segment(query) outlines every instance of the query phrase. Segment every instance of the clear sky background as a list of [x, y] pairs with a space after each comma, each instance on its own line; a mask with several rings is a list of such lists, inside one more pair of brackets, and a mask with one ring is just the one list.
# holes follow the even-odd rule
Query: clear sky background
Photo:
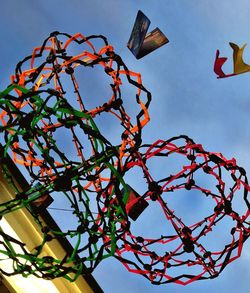
[[[241, 46], [245, 43], [250, 43], [250, 4], [248, 0], [161, 0], [155, 1], [143, 0], [108, 0], [104, 1], [66, 0], [8, 0], [1, 3], [0, 31], [1, 43], [0, 54], [0, 88], [4, 89], [9, 83], [9, 77], [14, 71], [16, 63], [31, 52], [34, 47], [39, 46], [49, 33], [56, 30], [73, 34], [79, 32], [84, 35], [99, 34], [105, 35], [126, 64], [131, 70], [141, 72], [145, 87], [151, 91], [153, 98], [150, 109], [151, 121], [144, 129], [143, 139], [145, 143], [152, 142], [160, 138], [165, 139], [181, 134], [187, 134], [207, 150], [220, 152], [227, 158], [235, 157], [239, 165], [243, 166], [250, 175], [250, 133], [248, 129], [250, 122], [249, 110], [250, 106], [250, 72], [231, 78], [218, 80], [213, 71], [213, 66], [216, 49], [220, 49], [222, 56], [228, 56], [229, 60], [225, 66], [225, 72], [232, 73], [232, 51], [227, 42], [234, 42]], [[173, 284], [154, 286], [141, 276], [129, 273], [118, 261], [111, 259], [103, 261], [93, 274], [106, 293], [118, 293], [201, 292], [249, 292], [250, 264], [250, 239], [246, 244], [241, 258], [229, 265], [217, 279], [197, 282], [185, 287]], [[150, 30], [157, 26], [166, 34], [170, 43], [140, 60], [135, 59], [126, 46], [138, 9], [142, 10], [151, 20]], [[100, 87], [100, 95], [104, 80], [96, 78], [91, 91], [91, 80], [87, 80], [89, 95], [94, 94], [94, 87]], [[196, 203], [186, 201], [186, 206], [180, 206], [180, 212], [194, 213], [198, 210], [192, 209]], [[106, 121], [103, 130], [114, 135], [118, 134], [115, 124]], [[152, 212], [150, 216], [153, 224], [145, 223], [145, 229], [154, 230], [159, 223]], [[250, 45], [245, 50], [244, 60], [250, 65]], [[131, 185], [136, 188], [136, 179], [129, 178]], [[61, 216], [62, 226], [65, 214], [59, 214], [57, 221]], [[154, 170], [159, 172], [165, 169], [161, 167]], [[134, 107], [132, 101], [130, 107]]]

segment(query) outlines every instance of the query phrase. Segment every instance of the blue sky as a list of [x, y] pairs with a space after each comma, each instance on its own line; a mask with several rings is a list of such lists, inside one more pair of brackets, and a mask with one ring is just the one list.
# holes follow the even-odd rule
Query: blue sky
[[[143, 83], [152, 94], [152, 101], [150, 109], [151, 122], [144, 128], [143, 139], [145, 143], [152, 142], [160, 138], [165, 139], [181, 134], [187, 134], [207, 150], [221, 152], [227, 158], [235, 157], [239, 165], [243, 166], [250, 174], [250, 158], [249, 154], [250, 134], [248, 130], [250, 101], [250, 73], [244, 74], [231, 78], [218, 80], [213, 72], [213, 65], [216, 49], [220, 49], [222, 55], [230, 57], [225, 67], [226, 72], [232, 72], [232, 51], [227, 42], [234, 42], [241, 46], [250, 41], [250, 5], [248, 0], [195, 0], [185, 1], [181, 0], [137, 1], [108, 0], [104, 1], [56, 0], [35, 1], [31, 0], [7, 0], [1, 7], [0, 33], [1, 41], [0, 69], [1, 75], [0, 85], [3, 90], [9, 83], [9, 76], [13, 73], [16, 63], [27, 55], [47, 37], [49, 33], [56, 30], [73, 34], [79, 32], [84, 35], [99, 34], [105, 35], [129, 68], [142, 74]], [[173, 284], [154, 286], [140, 276], [128, 273], [122, 265], [113, 259], [109, 259], [100, 264], [93, 275], [105, 292], [135, 293], [156, 292], [219, 292], [223, 290], [229, 292], [245, 292], [249, 291], [250, 263], [250, 245], [247, 241], [240, 259], [229, 265], [217, 279], [197, 282], [184, 287]], [[166, 34], [170, 43], [140, 60], [135, 59], [126, 46], [138, 9], [142, 10], [151, 20], [150, 30], [157, 26]], [[112, 132], [115, 142], [118, 131], [115, 124], [106, 121], [102, 128], [108, 133]], [[244, 54], [245, 61], [250, 64], [250, 43], [246, 48]], [[128, 183], [136, 187], [137, 181], [131, 177]], [[104, 87], [102, 80], [96, 80], [96, 86]], [[187, 211], [192, 212], [192, 203], [187, 203]], [[153, 225], [147, 225], [147, 229], [154, 229]], [[152, 222], [157, 222], [152, 213]], [[180, 207], [183, 213], [186, 208]], [[131, 102], [131, 112], [134, 107]]]

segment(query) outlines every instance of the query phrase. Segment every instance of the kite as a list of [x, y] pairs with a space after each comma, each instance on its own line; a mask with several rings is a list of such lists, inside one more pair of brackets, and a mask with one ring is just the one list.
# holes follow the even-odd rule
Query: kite
[[222, 67], [227, 60], [229, 58], [225, 57], [220, 57], [220, 52], [221, 51], [217, 50], [214, 65], [214, 72], [218, 75], [217, 78], [222, 78], [229, 77], [248, 72], [250, 71], [250, 65], [246, 64], [243, 60], [243, 52], [246, 46], [246, 44], [245, 43], [241, 49], [237, 44], [230, 42], [230, 45], [233, 50], [233, 61], [234, 69], [233, 73], [229, 74], [225, 74], [223, 70], [222, 71]]
[[[115, 257], [122, 262], [128, 271], [144, 276], [156, 285], [172, 282], [182, 285], [187, 285], [194, 281], [217, 277], [230, 262], [240, 257], [243, 244], [249, 237], [249, 212], [250, 204], [247, 197], [249, 187], [245, 170], [237, 165], [235, 159], [228, 160], [222, 154], [205, 151], [201, 144], [197, 144], [187, 136], [182, 135], [165, 141], [159, 140], [152, 144], [143, 145], [139, 148], [140, 156], [135, 160], [130, 161], [127, 165], [128, 171], [136, 167], [141, 168], [145, 179], [145, 192], [141, 196], [149, 205], [148, 209], [156, 203], [159, 207], [157, 211], [161, 210], [166, 222], [160, 222], [165, 228], [165, 234], [151, 238], [145, 230], [147, 236], [134, 234], [131, 223], [131, 229], [122, 235], [117, 244], [119, 248], [116, 252]], [[186, 205], [192, 205], [193, 214], [199, 214], [196, 202], [192, 202], [194, 191], [199, 192], [200, 197], [207, 202], [207, 214], [201, 219], [196, 222], [185, 222], [185, 215], [178, 213], [178, 206], [174, 209], [172, 205], [174, 200], [178, 200], [180, 193], [184, 193], [190, 203]], [[170, 168], [166, 168], [162, 178], [153, 178], [154, 168], [159, 168], [159, 162], [152, 167], [151, 160], [160, 157], [166, 167], [169, 163]], [[172, 157], [176, 157], [174, 161], [179, 167], [171, 171]], [[149, 221], [153, 221], [154, 213], [152, 213]]]
[[129, 39], [127, 46], [136, 58], [139, 59], [141, 58], [169, 42], [167, 38], [161, 31], [158, 27], [154, 29], [154, 30], [147, 34], [148, 29], [150, 24], [150, 20], [148, 18], [143, 12], [139, 10]]
[[[141, 130], [149, 122], [148, 107], [152, 97], [142, 84], [140, 74], [130, 71], [103, 36], [91, 36], [86, 38], [80, 34], [70, 35], [53, 31], [40, 47], [35, 48], [32, 54], [19, 62], [11, 79], [12, 83], [0, 94], [0, 121], [4, 144], [1, 149], [2, 171], [5, 177], [9, 178], [16, 192], [16, 199], [0, 204], [0, 215], [3, 216], [22, 208], [28, 208], [38, 223], [44, 237], [43, 242], [31, 256], [24, 250], [25, 244], [19, 243], [24, 253], [17, 259], [16, 254], [11, 247], [12, 242], [3, 231], [1, 235], [4, 248], [4, 254], [13, 261], [13, 272], [5, 272], [9, 274], [22, 273], [50, 279], [63, 276], [72, 280], [69, 274], [74, 272], [75, 278], [81, 273], [91, 273], [100, 261], [114, 253], [116, 240], [125, 232], [121, 219], [126, 219], [126, 202], [129, 196], [129, 191], [120, 173], [126, 153], [136, 149], [141, 143]], [[104, 104], [98, 104], [100, 99], [96, 98], [96, 107], [86, 109], [86, 101], [82, 98], [76, 78], [77, 70], [92, 70], [96, 67], [100, 67], [110, 80], [110, 94]], [[63, 197], [66, 205], [72, 208], [75, 227], [68, 231], [50, 231], [49, 227], [45, 227], [38, 214], [40, 203], [47, 200], [47, 206], [58, 196]], [[63, 260], [54, 260], [50, 257], [40, 258], [46, 241], [63, 237], [69, 237], [76, 242], [73, 255], [66, 254]], [[104, 113], [112, 114], [123, 127], [119, 146], [114, 146], [99, 130], [93, 118]], [[30, 178], [30, 187], [20, 193], [7, 167], [8, 152], [15, 162], [23, 166]], [[125, 79], [135, 90], [135, 102], [138, 106], [138, 113], [135, 119], [130, 118], [126, 113], [122, 98], [122, 83]], [[91, 41], [103, 41], [103, 46], [97, 51]], [[71, 46], [79, 45], [79, 53], [73, 56]], [[121, 185], [123, 197], [114, 196], [119, 190]], [[111, 254], [104, 249], [106, 245], [111, 245]], [[68, 263], [76, 263], [69, 269]], [[69, 138], [62, 142], [59, 137]], [[75, 153], [66, 153], [70, 148]], [[67, 83], [67, 91], [63, 86]], [[80, 260], [75, 257], [80, 254]], [[80, 237], [84, 232], [84, 238]]]
[[[151, 93], [144, 87], [140, 74], [129, 69], [104, 36], [96, 35], [85, 37], [81, 34], [71, 35], [65, 33], [53, 32], [44, 40], [43, 44], [18, 63], [9, 86], [0, 93], [0, 131], [3, 143], [0, 149], [1, 171], [15, 191], [15, 199], [0, 203], [0, 216], [4, 217], [20, 209], [27, 209], [34, 219], [43, 236], [41, 244], [28, 251], [24, 243], [0, 229], [0, 256], [13, 262], [12, 271], [0, 271], [7, 275], [21, 274], [26, 277], [31, 274], [44, 279], [63, 277], [70, 281], [76, 280], [79, 275], [92, 273], [99, 263], [109, 257], [115, 257], [131, 272], [144, 276], [156, 285], [170, 282], [185, 285], [197, 280], [217, 277], [227, 265], [240, 256], [244, 242], [248, 239], [250, 206], [248, 200], [249, 186], [245, 170], [237, 164], [235, 159], [226, 159], [222, 154], [209, 152], [190, 138], [184, 135], [143, 145], [143, 129], [150, 120], [148, 111], [151, 101]], [[195, 191], [200, 192], [203, 201], [209, 201], [211, 209], [197, 222], [187, 223], [182, 215], [172, 207], [169, 201], [170, 197], [177, 198], [180, 191], [190, 195]], [[39, 211], [60, 199], [72, 212], [71, 220], [73, 227], [54, 230], [44, 224]], [[164, 226], [169, 227], [163, 234], [156, 237], [137, 235], [135, 227], [154, 205], [158, 206], [163, 214]], [[90, 103], [86, 92], [86, 83], [80, 83], [85, 73], [87, 77], [96, 68], [106, 77], [110, 92], [103, 100], [99, 95]], [[46, 253], [44, 248], [47, 242], [70, 237], [73, 248], [72, 253], [66, 252], [62, 259], [56, 259]], [[19, 189], [8, 167], [10, 157], [21, 166], [29, 179], [27, 189]], [[115, 143], [106, 133], [98, 119], [103, 116], [122, 128]], [[144, 192], [140, 192], [125, 178], [135, 169], [141, 171], [136, 173], [137, 178], [143, 177], [145, 185]], [[156, 157], [166, 165], [161, 178], [156, 178], [152, 165]], [[212, 245], [217, 227], [223, 227], [225, 234], [218, 249]], [[177, 166], [172, 172], [169, 160], [175, 162]], [[133, 116], [129, 115], [129, 106], [133, 103]]]

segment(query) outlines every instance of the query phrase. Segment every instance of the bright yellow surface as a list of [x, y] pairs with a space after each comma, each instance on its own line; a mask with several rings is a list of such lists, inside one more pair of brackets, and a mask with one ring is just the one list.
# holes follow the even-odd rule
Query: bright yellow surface
[[[43, 293], [47, 292], [52, 293], [56, 292], [71, 293], [89, 293], [93, 291], [81, 275], [76, 281], [72, 283], [62, 278], [55, 279], [51, 281], [45, 280], [31, 276], [27, 278], [17, 275], [18, 276], [4, 277], [16, 292], [25, 293]], [[1, 228], [8, 234], [21, 241], [27, 244], [27, 249], [30, 251], [40, 244], [42, 240], [42, 236], [38, 226], [29, 212], [24, 209], [22, 209], [9, 214], [0, 221]], [[44, 246], [44, 253], [58, 259], [62, 258], [65, 254], [65, 251], [57, 240], [54, 239]], [[4, 178], [0, 174], [0, 203], [10, 200], [14, 197], [14, 191]], [[10, 266], [12, 262], [5, 260], [0, 262], [0, 267], [6, 269]], [[3, 249], [1, 245], [0, 249]], [[2, 259], [1, 255], [0, 259]]]

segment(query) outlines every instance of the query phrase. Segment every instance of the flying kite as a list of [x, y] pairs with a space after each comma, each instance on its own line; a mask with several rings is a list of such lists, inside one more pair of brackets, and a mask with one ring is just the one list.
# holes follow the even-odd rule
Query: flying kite
[[[0, 215], [3, 216], [18, 209], [27, 208], [36, 220], [44, 236], [43, 242], [31, 255], [24, 249], [25, 245], [8, 236], [4, 231], [0, 234], [8, 258], [13, 261], [13, 271], [4, 273], [9, 275], [19, 273], [24, 275], [33, 274], [39, 277], [51, 279], [62, 276], [73, 281], [80, 273], [91, 273], [101, 260], [114, 254], [116, 241], [126, 230], [127, 214], [135, 219], [138, 215], [138, 203], [133, 203], [130, 190], [124, 180], [122, 174], [127, 153], [136, 151], [141, 142], [141, 130], [149, 121], [148, 109], [152, 96], [143, 86], [140, 74], [129, 70], [103, 36], [93, 36], [85, 37], [80, 34], [70, 35], [53, 31], [41, 46], [34, 49], [31, 55], [26, 57], [17, 64], [15, 72], [11, 77], [11, 83], [0, 95], [0, 110], [1, 131], [4, 142], [1, 152], [2, 171], [5, 177], [12, 178], [6, 163], [9, 153], [14, 162], [25, 167], [30, 179], [28, 189], [20, 192], [13, 178], [11, 182], [16, 193], [16, 199], [0, 204]], [[99, 67], [109, 80], [110, 96], [106, 97], [105, 104], [101, 103], [102, 98], [97, 96], [94, 107], [87, 107], [87, 97], [82, 95], [76, 76], [80, 70], [87, 72]], [[48, 206], [57, 197], [64, 199], [65, 203], [72, 211], [72, 222], [76, 225], [69, 230], [51, 231], [49, 227], [45, 227], [39, 216], [39, 206], [42, 201]], [[75, 243], [73, 255], [66, 254], [63, 260], [57, 260], [45, 255], [41, 262], [46, 241], [69, 236]], [[103, 114], [111, 114], [123, 128], [120, 134], [120, 145], [114, 145], [101, 133], [94, 119]], [[135, 119], [128, 117], [120, 85], [126, 81], [135, 90], [134, 103], [139, 106]], [[23, 252], [18, 259], [15, 252], [11, 249], [11, 243], [18, 243]], [[95, 40], [103, 42], [103, 46], [98, 49], [94, 46]], [[71, 46], [78, 47], [79, 52], [74, 56]], [[103, 247], [108, 246], [110, 252]], [[67, 138], [62, 141], [61, 137]]]
[[[156, 285], [173, 282], [182, 285], [186, 285], [198, 280], [211, 279], [217, 277], [229, 263], [240, 257], [243, 245], [249, 236], [249, 214], [250, 204], [247, 197], [249, 187], [245, 170], [237, 165], [235, 159], [227, 159], [221, 154], [206, 151], [202, 146], [185, 135], [165, 140], [159, 140], [151, 144], [142, 145], [139, 149], [140, 155], [134, 160], [127, 163], [128, 172], [134, 168], [141, 169], [145, 179], [145, 192], [140, 196], [149, 203], [148, 210], [158, 204], [157, 214], [162, 210], [162, 215], [165, 220], [160, 223], [166, 229], [160, 229], [162, 234], [152, 237], [148, 231], [141, 231], [141, 234], [135, 233], [131, 222], [131, 229], [126, 231], [118, 241], [115, 257], [122, 262], [128, 271], [141, 275], [150, 280], [152, 284]], [[184, 213], [180, 213], [180, 207], [174, 205], [174, 201], [178, 201], [180, 196], [184, 195], [190, 203], [193, 213], [199, 214], [199, 205], [193, 198], [193, 193], [199, 193], [200, 199], [206, 201], [207, 206], [205, 214], [198, 220], [187, 220]], [[160, 159], [167, 167], [159, 179], [153, 170], [159, 168]], [[176, 163], [172, 171], [173, 163], [173, 158]], [[154, 213], [150, 221], [154, 221]], [[147, 221], [144, 217], [144, 226]], [[140, 174], [139, 169], [136, 174]], [[157, 225], [154, 230], [157, 231]], [[158, 156], [159, 160], [155, 161]]]
[[139, 10], [128, 42], [127, 46], [136, 58], [139, 59], [159, 48], [165, 44], [169, 42], [168, 38], [164, 35], [158, 27], [154, 29], [154, 30], [147, 34], [148, 29], [150, 24], [151, 23], [149, 19], [143, 12]]
[[229, 58], [225, 57], [220, 57], [220, 52], [221, 51], [217, 50], [214, 65], [214, 72], [218, 75], [217, 78], [224, 78], [229, 77], [248, 72], [250, 71], [250, 65], [246, 64], [243, 60], [243, 52], [247, 44], [244, 44], [241, 48], [236, 44], [231, 42], [229, 43], [233, 51], [233, 73], [227, 74], [226, 75], [222, 69], [222, 67], [227, 60]]
[[[9, 86], [0, 93], [0, 132], [3, 136], [0, 156], [3, 176], [7, 177], [15, 192], [15, 199], [0, 203], [0, 216], [4, 217], [20, 209], [28, 209], [44, 237], [41, 244], [28, 251], [25, 244], [0, 229], [1, 246], [0, 258], [8, 259], [13, 265], [11, 271], [0, 270], [5, 275], [21, 274], [25, 276], [32, 275], [46, 279], [62, 277], [74, 282], [80, 274], [90, 274], [101, 261], [113, 256], [131, 272], [144, 276], [155, 285], [172, 282], [183, 285], [199, 280], [217, 277], [229, 263], [240, 257], [243, 245], [249, 236], [250, 205], [248, 199], [249, 186], [245, 170], [237, 164], [235, 158], [227, 159], [222, 154], [206, 151], [201, 145], [184, 135], [143, 145], [143, 129], [150, 120], [148, 111], [151, 101], [151, 93], [144, 87], [140, 74], [129, 69], [104, 36], [96, 35], [85, 37], [81, 34], [71, 35], [65, 33], [53, 32], [30, 55], [18, 62]], [[210, 201], [210, 208], [200, 220], [187, 223], [180, 212], [172, 207], [169, 201], [170, 194], [177, 200], [179, 191], [188, 196], [195, 191], [199, 192], [203, 202]], [[71, 228], [62, 227], [61, 231], [53, 230], [44, 224], [39, 214], [42, 201], [47, 206], [58, 199], [71, 208]], [[85, 89], [86, 83], [79, 84], [79, 72], [88, 74], [96, 68], [100, 69], [110, 88], [110, 93], [103, 99], [99, 94], [90, 105]], [[142, 233], [137, 235], [135, 227], [156, 204], [162, 212], [165, 230], [164, 234], [149, 238]], [[60, 259], [55, 259], [45, 251], [46, 243], [55, 239], [61, 240], [66, 237], [72, 239], [73, 253], [68, 252]], [[20, 191], [7, 165], [9, 156], [27, 172], [30, 183], [25, 190]], [[102, 128], [97, 118], [105, 115], [107, 121], [112, 118], [114, 124], [122, 127], [117, 139], [118, 143], [113, 143]], [[144, 191], [140, 192], [125, 178], [135, 170], [138, 179], [144, 180]], [[158, 157], [166, 167], [158, 179], [154, 174], [153, 162]], [[222, 228], [224, 236], [218, 248], [214, 247], [218, 227]], [[127, 104], [134, 103], [137, 110], [133, 116], [129, 116]], [[123, 95], [125, 86], [129, 87], [129, 95]], [[177, 165], [172, 171], [169, 159]], [[136, 57], [144, 55], [138, 49]], [[146, 19], [145, 34], [149, 23]]]

